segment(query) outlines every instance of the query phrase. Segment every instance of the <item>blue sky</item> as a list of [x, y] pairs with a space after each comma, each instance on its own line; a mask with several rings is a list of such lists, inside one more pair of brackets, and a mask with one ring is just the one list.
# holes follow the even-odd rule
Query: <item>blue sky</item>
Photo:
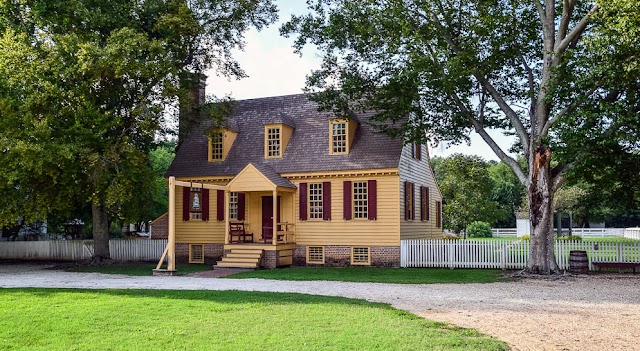
[[[305, 77], [313, 70], [319, 68], [321, 61], [319, 55], [314, 47], [308, 46], [304, 49], [302, 57], [294, 52], [292, 46], [294, 38], [286, 38], [279, 35], [279, 27], [289, 19], [292, 14], [304, 14], [306, 10], [306, 2], [301, 0], [275, 0], [280, 12], [278, 22], [261, 31], [251, 30], [245, 34], [246, 46], [244, 51], [237, 51], [233, 53], [249, 77], [241, 80], [232, 80], [222, 77], [217, 77], [213, 71], [208, 71], [207, 93], [220, 97], [228, 95], [235, 99], [245, 99], [301, 93], [305, 83]], [[457, 152], [467, 154], [476, 154], [486, 159], [498, 160], [493, 152], [476, 133], [471, 133], [471, 145], [455, 145], [447, 147], [443, 145], [433, 146], [431, 150], [431, 155], [446, 156]], [[498, 144], [506, 151], [512, 143], [513, 137], [506, 137], [499, 131], [489, 131]]]

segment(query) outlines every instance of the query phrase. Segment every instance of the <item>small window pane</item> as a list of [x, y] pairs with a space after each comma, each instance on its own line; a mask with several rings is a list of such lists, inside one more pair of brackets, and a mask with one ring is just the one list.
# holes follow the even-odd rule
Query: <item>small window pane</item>
[[211, 156], [212, 160], [222, 160], [223, 158], [223, 134], [220, 132], [216, 132], [211, 135]]
[[229, 209], [230, 219], [238, 219], [238, 193], [236, 192], [230, 192]]

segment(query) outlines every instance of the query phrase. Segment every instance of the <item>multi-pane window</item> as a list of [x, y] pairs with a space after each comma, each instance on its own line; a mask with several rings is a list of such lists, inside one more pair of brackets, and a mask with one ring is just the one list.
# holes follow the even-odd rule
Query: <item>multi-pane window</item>
[[267, 157], [281, 157], [281, 132], [280, 128], [267, 128]]
[[332, 123], [332, 153], [337, 154], [342, 154], [347, 153], [347, 125], [345, 121], [341, 123]]
[[190, 207], [190, 213], [191, 219], [202, 219], [202, 192], [200, 188], [191, 188], [189, 205]]
[[353, 265], [369, 265], [370, 263], [370, 251], [368, 247], [352, 247], [352, 255], [351, 259]]
[[238, 219], [238, 192], [230, 192], [229, 203], [229, 211], [230, 219]]
[[311, 219], [323, 219], [323, 194], [322, 183], [309, 183], [309, 214]]
[[223, 158], [223, 133], [221, 132], [216, 132], [211, 134], [211, 159], [214, 160], [222, 160]]
[[364, 219], [368, 218], [368, 191], [367, 187], [368, 183], [366, 181], [362, 182], [353, 182], [353, 200], [354, 218], [359, 219]]
[[324, 247], [322, 246], [308, 246], [307, 249], [307, 263], [314, 264], [324, 264]]

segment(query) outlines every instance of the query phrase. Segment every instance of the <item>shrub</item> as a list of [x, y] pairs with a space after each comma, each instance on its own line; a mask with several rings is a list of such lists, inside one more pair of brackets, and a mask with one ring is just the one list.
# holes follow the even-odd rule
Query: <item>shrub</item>
[[519, 238], [524, 241], [529, 241], [530, 239], [530, 235], [523, 235], [523, 236]]
[[471, 223], [467, 227], [467, 233], [468, 237], [473, 238], [492, 238], [492, 233], [490, 224], [485, 222], [480, 221], [476, 221]]
[[556, 237], [556, 240], [567, 241], [582, 241], [582, 237], [577, 235], [573, 235], [569, 236], [570, 235], [566, 236]]
[[453, 233], [444, 233], [443, 237], [441, 238], [444, 240], [459, 240], [460, 238], [461, 237]]

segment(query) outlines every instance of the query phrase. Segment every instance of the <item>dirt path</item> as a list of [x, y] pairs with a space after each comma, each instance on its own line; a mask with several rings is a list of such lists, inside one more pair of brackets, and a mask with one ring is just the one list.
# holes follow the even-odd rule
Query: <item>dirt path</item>
[[453, 284], [407, 285], [313, 281], [303, 282], [246, 279], [242, 280], [195, 277], [135, 277], [86, 273], [71, 273], [49, 270], [40, 265], [0, 265], [0, 287], [22, 287], [101, 288], [174, 289], [187, 290], [238, 290], [280, 292], [290, 292], [358, 298], [376, 302], [388, 303], [397, 308], [407, 310], [429, 319], [448, 322], [456, 325], [473, 328], [508, 342], [517, 350], [640, 350], [640, 275], [572, 277], [555, 281], [529, 279], [515, 282], [484, 284]]

